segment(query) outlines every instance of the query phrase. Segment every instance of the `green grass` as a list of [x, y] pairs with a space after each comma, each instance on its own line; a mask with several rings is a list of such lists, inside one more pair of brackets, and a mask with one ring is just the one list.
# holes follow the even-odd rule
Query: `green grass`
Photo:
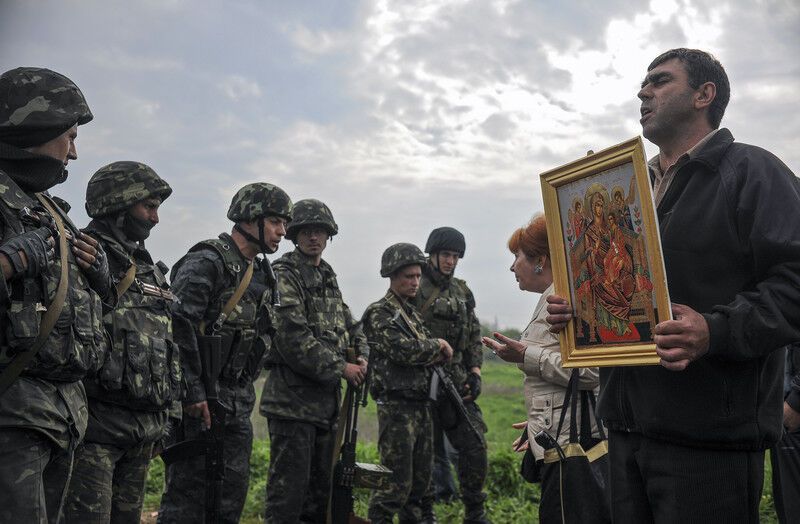
[[[510, 427], [512, 423], [524, 420], [526, 415], [522, 395], [522, 374], [516, 366], [503, 363], [495, 359], [487, 359], [483, 369], [483, 392], [479, 402], [489, 429], [487, 436], [489, 455], [489, 471], [486, 487], [489, 497], [487, 502], [489, 515], [493, 522], [508, 524], [529, 524], [538, 520], [539, 487], [522, 481], [518, 473], [521, 456], [510, 451], [511, 443], [520, 433]], [[263, 508], [269, 452], [265, 419], [256, 412], [253, 417], [256, 438], [251, 459], [250, 487], [242, 520], [246, 524], [260, 523]], [[376, 443], [377, 427], [374, 402], [370, 400], [368, 407], [359, 414], [359, 432], [358, 461], [379, 463]], [[163, 486], [164, 468], [159, 458], [151, 464], [145, 500], [145, 515], [157, 510]], [[761, 502], [761, 523], [777, 523], [771, 489], [771, 467], [767, 459], [765, 473], [764, 492]], [[448, 505], [438, 503], [435, 508], [438, 520], [443, 523], [457, 523], [463, 520], [463, 508], [460, 502]], [[356, 514], [366, 517], [369, 491], [356, 490]]]

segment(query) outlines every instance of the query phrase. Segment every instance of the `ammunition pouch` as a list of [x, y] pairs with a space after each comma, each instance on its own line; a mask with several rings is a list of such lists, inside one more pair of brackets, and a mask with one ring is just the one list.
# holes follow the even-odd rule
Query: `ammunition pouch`
[[391, 484], [392, 471], [382, 465], [378, 464], [362, 463], [356, 462], [353, 481], [353, 487], [380, 491], [388, 489]]

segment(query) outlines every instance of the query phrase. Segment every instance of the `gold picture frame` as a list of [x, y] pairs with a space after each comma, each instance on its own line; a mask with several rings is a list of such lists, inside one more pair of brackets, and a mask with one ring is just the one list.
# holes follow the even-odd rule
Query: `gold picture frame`
[[642, 141], [638, 137], [540, 174], [555, 292], [573, 304], [573, 318], [559, 337], [564, 368], [601, 366], [652, 365], [659, 362], [652, 336], [652, 330], [658, 322], [672, 317], [658, 226]]

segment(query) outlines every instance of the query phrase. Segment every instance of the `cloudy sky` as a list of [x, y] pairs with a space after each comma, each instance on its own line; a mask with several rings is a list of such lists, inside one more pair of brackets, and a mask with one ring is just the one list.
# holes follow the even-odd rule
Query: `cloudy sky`
[[173, 196], [162, 206], [161, 223], [147, 243], [153, 255], [171, 265], [195, 242], [231, 228], [224, 215], [234, 191], [246, 182], [269, 181], [285, 189], [295, 199], [317, 197], [330, 205], [341, 231], [324, 255], [338, 272], [345, 297], [357, 314], [384, 292], [388, 284], [378, 276], [380, 254], [391, 242], [408, 241], [423, 245], [431, 228], [450, 224], [466, 234], [468, 252], [456, 271], [475, 290], [480, 318], [508, 326], [525, 327], [537, 296], [520, 292], [508, 268], [512, 258], [504, 244], [511, 232], [543, 209], [538, 174], [639, 134], [637, 88], [651, 59], [668, 48], [687, 46], [711, 50], [726, 67], [732, 82], [732, 99], [724, 122], [739, 140], [767, 147], [800, 174], [800, 4], [795, 0], [655, 0], [639, 3], [617, 0], [441, 0], [365, 1], [4, 0], [0, 2], [0, 67], [45, 66], [66, 74], [82, 88], [96, 119], [79, 130], [78, 159], [70, 164], [70, 180], [53, 191], [73, 203], [73, 220], [86, 224], [83, 206], [86, 182], [98, 167], [117, 160], [138, 160], [150, 165], [175, 188]]

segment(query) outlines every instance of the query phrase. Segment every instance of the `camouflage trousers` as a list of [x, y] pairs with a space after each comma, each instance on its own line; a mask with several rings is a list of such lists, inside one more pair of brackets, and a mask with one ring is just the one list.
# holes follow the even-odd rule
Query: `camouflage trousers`
[[19, 428], [1, 428], [0, 433], [0, 511], [0, 522], [35, 524], [58, 523], [70, 477], [73, 460], [73, 452], [59, 447], [38, 431]]
[[150, 442], [125, 449], [114, 445], [85, 442], [76, 449], [73, 473], [64, 507], [64, 519], [67, 524], [106, 524], [110, 522], [122, 524], [139, 524], [141, 515], [147, 472], [154, 444]]
[[393, 471], [389, 489], [375, 492], [369, 504], [368, 518], [375, 524], [391, 523], [394, 515], [399, 513], [400, 523], [420, 522], [423, 518], [422, 508], [420, 502], [428, 490], [431, 477], [433, 454], [432, 424], [430, 407], [427, 402], [391, 401], [377, 404], [379, 431], [378, 446], [382, 464]]
[[[224, 438], [224, 476], [220, 517], [220, 522], [234, 524], [238, 523], [245, 503], [249, 484], [250, 456], [252, 451], [253, 431], [248, 411], [235, 415], [226, 415], [226, 424]], [[205, 456], [200, 456], [196, 458], [174, 463], [167, 467], [165, 487], [157, 520], [158, 524], [187, 523], [203, 523], [206, 499], [205, 478]], [[202, 420], [186, 416], [183, 421], [184, 439], [202, 438]]]
[[[487, 497], [483, 489], [488, 469], [487, 451], [485, 439], [483, 435], [487, 430], [480, 408], [475, 402], [466, 402], [465, 407], [472, 423], [481, 435], [481, 441], [477, 440], [465, 420], [459, 419], [458, 425], [453, 428], [444, 431], [449, 441], [458, 453], [458, 475], [461, 497], [465, 507], [465, 522], [483, 522], [486, 518], [484, 503]], [[423, 515], [428, 516], [433, 515], [434, 489], [433, 483], [422, 501]], [[440, 430], [439, 426], [435, 422], [434, 427]], [[433, 417], [438, 417], [434, 412]]]
[[270, 460], [266, 496], [265, 523], [276, 524], [303, 522], [314, 523], [324, 523], [326, 518], [332, 471], [332, 458], [335, 435], [335, 430], [331, 431], [324, 430], [309, 423], [269, 417], [268, 421], [270, 438]]

